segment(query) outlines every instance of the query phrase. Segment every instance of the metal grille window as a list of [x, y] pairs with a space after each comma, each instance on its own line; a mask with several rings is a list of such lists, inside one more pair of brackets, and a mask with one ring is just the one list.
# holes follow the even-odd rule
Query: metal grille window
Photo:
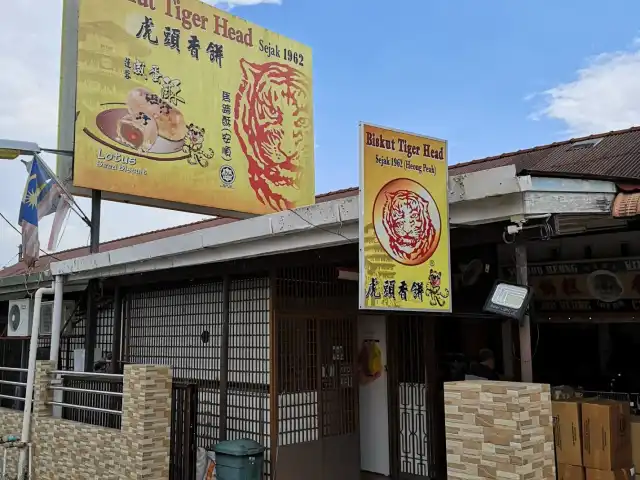
[[277, 337], [278, 378], [277, 407], [278, 448], [283, 453], [277, 467], [284, 476], [299, 475], [296, 456], [307, 448], [301, 444], [315, 442], [318, 455], [308, 460], [314, 462], [307, 468], [322, 468], [324, 478], [353, 478], [353, 471], [359, 471], [358, 388], [354, 375], [355, 357], [356, 317], [347, 315], [311, 315], [277, 313], [275, 317]]
[[[103, 394], [77, 391], [65, 391], [63, 402], [68, 404], [117, 411], [122, 411], [122, 397], [112, 396]], [[99, 426], [117, 429], [121, 429], [121, 416], [109, 413], [70, 408], [64, 407], [62, 411], [62, 418], [75, 421]], [[123, 392], [122, 380], [109, 380], [99, 379], [88, 377], [63, 377], [63, 387], [103, 392]]]
[[218, 386], [220, 362], [220, 337], [222, 325], [222, 282], [213, 282], [172, 289], [163, 289], [133, 293], [128, 300], [128, 319], [125, 355], [125, 362], [141, 364], [163, 364], [172, 366], [174, 380], [198, 383], [198, 445], [207, 448], [218, 440], [219, 391]]
[[[223, 314], [223, 286], [221, 280], [175, 288], [131, 293], [127, 298], [125, 362], [163, 364], [172, 366], [175, 381], [196, 383], [198, 389], [197, 426], [197, 445], [209, 449], [220, 439], [220, 369]], [[269, 313], [269, 278], [244, 278], [231, 280], [229, 296], [229, 333], [227, 434], [229, 439], [252, 438], [269, 448]], [[270, 471], [268, 451], [266, 457], [266, 471]]]
[[[72, 371], [75, 369], [75, 351], [80, 350], [85, 348], [85, 336], [87, 320], [86, 312], [78, 303], [71, 319], [62, 318], [62, 327], [66, 326], [68, 320], [70, 325], [66, 327], [61, 336], [60, 347], [60, 369]], [[107, 299], [98, 309], [96, 332], [96, 346], [98, 352], [95, 358], [96, 362], [111, 352], [113, 344], [114, 314], [113, 304], [111, 299]], [[49, 358], [48, 350], [51, 344], [51, 340], [50, 336], [41, 336], [38, 341], [38, 346], [43, 352], [41, 358], [45, 360]], [[73, 299], [77, 302], [81, 302], [80, 296]]]
[[[354, 378], [357, 305], [357, 282], [339, 280], [336, 265], [331, 263], [350, 256], [342, 248], [317, 252], [314, 256], [299, 257], [300, 265], [278, 268], [274, 288], [274, 340], [277, 395], [274, 399], [274, 437], [279, 454], [271, 456], [277, 461], [277, 472], [286, 477], [297, 478], [304, 475], [307, 470], [321, 471], [324, 478], [355, 478], [359, 475], [358, 386]], [[332, 259], [328, 262], [319, 261], [323, 255]]]
[[277, 274], [276, 293], [274, 300], [276, 309], [282, 311], [302, 311], [311, 312], [319, 310], [345, 310], [357, 309], [358, 282], [338, 280], [336, 265], [314, 265], [305, 267], [289, 267], [280, 269]]
[[316, 334], [316, 320], [300, 318], [280, 322], [278, 326], [279, 344], [279, 350], [277, 358], [278, 364], [278, 391], [284, 393], [293, 393], [317, 390], [317, 358], [316, 345], [317, 341]]
[[[8, 337], [0, 339], [0, 365], [11, 368], [26, 368], [28, 360], [28, 340], [16, 339]], [[0, 384], [0, 394], [8, 396], [23, 398], [25, 393], [25, 387], [18, 385]], [[20, 382], [25, 383], [27, 380], [27, 373], [14, 371], [0, 371], [0, 380], [11, 382]], [[11, 399], [0, 398], [0, 407], [18, 410], [23, 410], [24, 406], [24, 402]]]
[[278, 428], [279, 433], [278, 445], [283, 446], [317, 440], [319, 436], [318, 399], [317, 391], [318, 387], [318, 372], [317, 323], [316, 319], [282, 315], [277, 317], [278, 353], [277, 357], [278, 361], [278, 415], [279, 419]]
[[333, 318], [325, 320], [320, 320], [321, 354], [321, 394], [323, 429], [323, 437], [336, 436], [349, 434], [357, 430], [357, 384], [354, 377], [355, 355], [355, 320], [347, 318]]
[[[269, 278], [249, 278], [230, 281], [229, 371], [228, 415], [227, 430], [228, 439], [251, 438], [269, 449], [270, 425], [269, 383], [270, 377], [269, 322], [270, 302]], [[269, 450], [265, 452], [265, 469], [268, 475], [270, 469]]]

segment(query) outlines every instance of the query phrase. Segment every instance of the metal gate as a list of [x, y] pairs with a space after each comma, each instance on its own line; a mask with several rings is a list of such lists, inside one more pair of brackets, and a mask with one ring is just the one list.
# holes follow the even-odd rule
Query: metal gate
[[276, 478], [280, 480], [296, 480], [303, 478], [318, 480], [351, 480], [359, 477], [358, 387], [354, 371], [356, 351], [356, 318], [351, 316], [326, 316], [295, 314], [276, 314], [275, 319], [276, 326], [277, 416], [277, 446], [275, 450]]
[[392, 316], [387, 319], [389, 402], [391, 464], [392, 477], [400, 479], [431, 478], [439, 478], [446, 463], [444, 452], [444, 427], [443, 418], [444, 410], [441, 384], [437, 374], [434, 319], [427, 316]]
[[195, 383], [174, 383], [172, 389], [172, 406], [170, 456], [170, 480], [187, 480], [195, 477], [196, 471], [197, 445], [196, 441], [197, 423], [197, 408], [198, 390]]

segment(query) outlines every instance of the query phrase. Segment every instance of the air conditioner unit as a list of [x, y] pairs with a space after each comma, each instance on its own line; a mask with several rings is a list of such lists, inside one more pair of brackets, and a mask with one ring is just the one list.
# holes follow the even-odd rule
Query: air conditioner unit
[[[42, 336], [49, 336], [52, 332], [53, 308], [54, 301], [50, 301], [46, 302], [42, 302], [41, 305], [40, 330], [39, 334]], [[68, 321], [75, 311], [75, 301], [63, 301], [62, 308], [62, 323], [61, 328], [67, 325], [67, 329], [71, 329], [73, 321]]]
[[[34, 302], [30, 299], [25, 299], [21, 300], [13, 300], [9, 302], [8, 321], [8, 336], [17, 337], [28, 337], [32, 335], [33, 315], [33, 306]], [[39, 334], [42, 336], [51, 335], [53, 310], [53, 301], [42, 302], [40, 308], [40, 325]], [[75, 302], [71, 301], [64, 301], [62, 307], [62, 324], [67, 323], [67, 328], [71, 328], [72, 322], [66, 322], [73, 314], [75, 310]]]
[[590, 232], [612, 230], [610, 229], [622, 228], [627, 225], [627, 221], [613, 218], [609, 215], [572, 215], [569, 214], [565, 215], [554, 215], [554, 231], [556, 235], [570, 235]]
[[31, 299], [23, 299], [19, 300], [10, 300], [8, 307], [8, 328], [7, 335], [11, 337], [27, 337], [31, 335], [32, 321], [32, 306], [33, 304]]

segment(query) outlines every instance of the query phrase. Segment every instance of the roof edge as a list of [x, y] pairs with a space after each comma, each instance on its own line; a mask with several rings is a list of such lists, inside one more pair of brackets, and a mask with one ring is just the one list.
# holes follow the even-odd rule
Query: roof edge
[[458, 163], [454, 165], [450, 165], [449, 168], [465, 167], [471, 165], [475, 165], [491, 161], [513, 156], [537, 152], [577, 142], [585, 141], [600, 138], [640, 131], [640, 126], [635, 126], [626, 129], [609, 131], [610, 132], [599, 133], [581, 137], [576, 137], [566, 140], [555, 142], [548, 144], [510, 152], [506, 152], [501, 154], [482, 158], [465, 162]]

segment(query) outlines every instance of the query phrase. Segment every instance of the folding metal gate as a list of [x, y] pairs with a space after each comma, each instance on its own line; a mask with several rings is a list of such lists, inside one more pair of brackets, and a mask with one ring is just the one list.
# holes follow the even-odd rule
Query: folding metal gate
[[354, 371], [356, 351], [356, 318], [348, 316], [327, 316], [292, 314], [278, 314], [275, 318], [276, 323], [277, 417], [276, 421], [277, 437], [275, 477], [279, 480], [297, 480], [302, 477], [311, 480], [351, 480], [359, 476], [358, 386]]
[[389, 404], [391, 463], [392, 478], [403, 479], [426, 478], [439, 478], [446, 463], [444, 455], [444, 434], [442, 389], [437, 373], [434, 332], [434, 319], [426, 316], [391, 316], [387, 320]]
[[196, 471], [197, 445], [196, 441], [197, 423], [197, 408], [198, 390], [196, 384], [190, 383], [174, 383], [172, 390], [172, 405], [170, 457], [170, 480], [187, 480], [195, 477]]

